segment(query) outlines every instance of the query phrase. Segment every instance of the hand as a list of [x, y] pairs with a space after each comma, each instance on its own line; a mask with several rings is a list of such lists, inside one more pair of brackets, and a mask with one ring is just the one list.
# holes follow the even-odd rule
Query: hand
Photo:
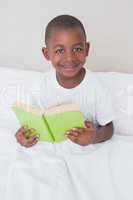
[[96, 129], [93, 124], [92, 122], [86, 121], [85, 122], [85, 128], [74, 128], [69, 131], [66, 132], [66, 136], [72, 141], [75, 143], [80, 144], [78, 145], [85, 146], [91, 144], [93, 144], [93, 142], [95, 138], [96, 133]]
[[15, 135], [17, 142], [23, 146], [27, 147], [27, 148], [32, 146], [36, 144], [37, 143], [39, 138], [37, 137], [39, 136], [35, 136], [35, 135], [28, 138], [28, 136], [27, 138], [25, 133], [26, 131], [24, 127], [21, 127], [17, 132]]

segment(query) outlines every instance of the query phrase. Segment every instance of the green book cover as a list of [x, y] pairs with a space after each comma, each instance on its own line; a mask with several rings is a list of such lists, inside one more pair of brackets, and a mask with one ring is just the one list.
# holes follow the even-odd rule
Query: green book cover
[[65, 132], [75, 127], [84, 127], [84, 121], [79, 105], [75, 104], [62, 104], [55, 106], [52, 107], [45, 110], [40, 109], [27, 105], [20, 103], [15, 103], [12, 108], [16, 115], [19, 121], [21, 126], [26, 126], [31, 129], [31, 128], [36, 130], [36, 133], [39, 137], [40, 141], [57, 142], [59, 142], [65, 140]]

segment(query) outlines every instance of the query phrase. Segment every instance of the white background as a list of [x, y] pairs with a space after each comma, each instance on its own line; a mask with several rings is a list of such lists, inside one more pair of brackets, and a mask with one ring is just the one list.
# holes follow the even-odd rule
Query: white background
[[132, 0], [52, 0], [4, 0], [0, 0], [0, 66], [6, 66], [43, 71], [48, 70], [49, 63], [45, 61], [40, 50], [44, 44], [44, 33], [45, 27], [49, 21], [57, 15], [64, 14], [70, 14], [80, 19], [84, 25], [91, 45], [90, 54], [87, 61], [86, 66], [94, 70], [101, 71], [116, 71], [133, 72], [133, 33], [132, 29], [133, 9], [133, 5]]

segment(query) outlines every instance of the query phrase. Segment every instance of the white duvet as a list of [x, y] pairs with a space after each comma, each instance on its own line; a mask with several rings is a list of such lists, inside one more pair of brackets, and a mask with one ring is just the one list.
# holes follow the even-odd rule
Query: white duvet
[[0, 200], [74, 200], [133, 200], [133, 136], [115, 136], [110, 140], [106, 142], [94, 145], [89, 145], [85, 147], [82, 147], [73, 143], [68, 140], [67, 141], [55, 144], [45, 143], [39, 143], [35, 146], [27, 149], [17, 144], [13, 135], [11, 136], [7, 130], [1, 128], [0, 135]]
[[132, 125], [133, 113], [133, 74], [107, 73], [98, 73], [98, 77], [102, 80], [104, 85], [109, 87], [113, 98], [114, 106], [117, 116], [116, 120], [114, 121], [115, 133], [122, 136], [116, 135], [110, 140], [106, 142], [94, 145], [90, 145], [86, 147], [82, 147], [71, 142], [69, 140], [58, 144], [40, 143], [31, 148], [27, 149], [17, 144], [14, 135], [15, 131], [20, 127], [16, 123], [15, 117], [9, 108], [16, 98], [17, 92], [23, 90], [23, 86], [30, 87], [38, 76], [39, 81], [43, 74], [35, 72], [12, 70], [0, 68], [0, 200], [133, 200], [133, 129]]

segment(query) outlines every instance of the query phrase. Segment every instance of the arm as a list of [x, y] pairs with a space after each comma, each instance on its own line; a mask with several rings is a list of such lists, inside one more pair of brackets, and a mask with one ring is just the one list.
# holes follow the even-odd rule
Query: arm
[[110, 139], [112, 137], [113, 133], [113, 123], [111, 122], [109, 123], [104, 126], [98, 126], [98, 128], [96, 130], [95, 136], [93, 141], [94, 145], [96, 143], [103, 142]]
[[98, 143], [103, 142], [111, 138], [113, 134], [113, 126], [112, 122], [109, 123], [104, 126], [100, 126], [97, 128], [94, 127], [93, 123], [89, 122], [85, 122], [85, 128], [75, 128], [67, 132], [66, 135], [69, 139], [75, 143], [80, 144], [78, 145], [85, 146], [90, 144], [94, 144]]

